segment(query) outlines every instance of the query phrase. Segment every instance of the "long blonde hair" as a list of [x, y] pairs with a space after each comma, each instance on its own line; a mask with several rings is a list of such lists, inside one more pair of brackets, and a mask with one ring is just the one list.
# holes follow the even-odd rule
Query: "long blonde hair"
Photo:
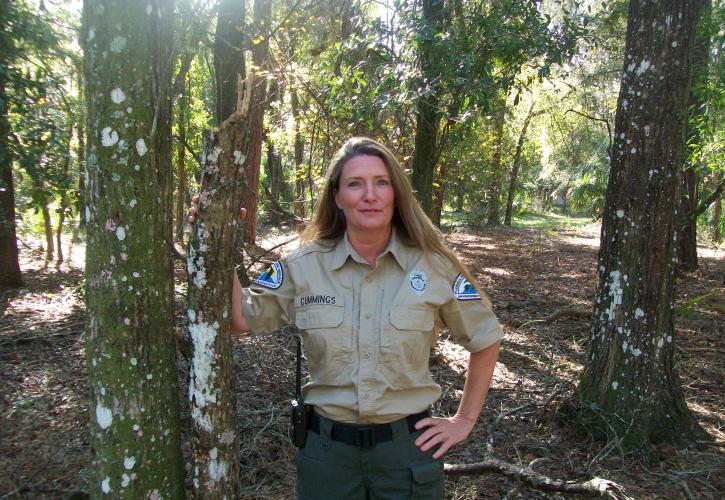
[[335, 198], [344, 165], [352, 158], [361, 155], [371, 155], [380, 158], [384, 163], [390, 176], [394, 194], [395, 205], [392, 223], [407, 244], [420, 248], [425, 252], [434, 252], [447, 259], [475, 286], [475, 280], [466, 266], [462, 264], [454, 252], [445, 245], [442, 235], [422, 209], [414, 194], [409, 180], [394, 155], [383, 145], [372, 139], [364, 137], [353, 137], [346, 142], [334, 156], [326, 173], [323, 190], [316, 204], [313, 218], [300, 236], [302, 242], [310, 242], [335, 241], [343, 236], [346, 228], [345, 217], [336, 205]]

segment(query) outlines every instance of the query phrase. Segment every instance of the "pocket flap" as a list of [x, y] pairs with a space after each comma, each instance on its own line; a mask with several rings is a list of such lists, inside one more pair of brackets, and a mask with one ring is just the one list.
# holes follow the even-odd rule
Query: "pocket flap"
[[416, 483], [420, 484], [424, 484], [439, 480], [443, 472], [442, 469], [442, 462], [438, 460], [433, 461], [419, 462], [410, 464], [413, 478]]
[[296, 325], [302, 330], [326, 328], [335, 328], [341, 325], [344, 319], [344, 312], [345, 310], [343, 305], [315, 305], [296, 309]]
[[398, 329], [403, 330], [431, 331], [434, 326], [434, 316], [432, 311], [423, 307], [393, 306], [390, 311], [390, 321], [392, 325]]

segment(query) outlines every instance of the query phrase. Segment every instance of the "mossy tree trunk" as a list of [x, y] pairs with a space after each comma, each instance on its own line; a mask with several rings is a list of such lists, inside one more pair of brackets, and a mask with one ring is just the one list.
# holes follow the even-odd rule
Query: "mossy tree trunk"
[[511, 226], [512, 222], [514, 197], [518, 186], [518, 176], [520, 168], [522, 151], [528, 128], [532, 118], [539, 113], [533, 113], [535, 102], [532, 101], [520, 133], [518, 139], [509, 180], [508, 192], [507, 197], [504, 220], [504, 225]]
[[91, 460], [88, 492], [91, 498], [184, 498], [183, 467], [180, 445], [178, 388], [173, 327], [173, 281], [170, 242], [171, 114], [170, 88], [173, 59], [170, 50], [174, 9], [173, 0], [84, 0], [82, 36], [85, 56], [85, 99], [87, 110], [87, 188], [83, 213], [87, 227], [86, 287], [87, 320], [86, 333], [86, 352], [90, 391]]
[[[11, 131], [8, 116], [8, 102], [6, 94], [6, 81], [4, 72], [0, 70], [0, 255], [4, 256], [0, 260], [0, 286], [20, 286], [22, 281], [19, 263], [19, 256], [16, 234], [15, 203], [12, 166], [13, 160], [9, 143]], [[4, 66], [5, 55], [0, 55], [0, 65]]]
[[251, 142], [250, 121], [253, 81], [251, 77], [246, 80], [246, 86], [238, 92], [239, 100], [237, 110], [221, 125], [218, 134], [211, 134], [206, 143], [198, 217], [191, 234], [187, 266], [189, 271], [188, 298], [188, 330], [194, 349], [190, 378], [190, 395], [194, 434], [193, 443], [193, 476], [194, 496], [198, 498], [237, 498], [239, 487], [238, 443], [233, 385], [233, 362], [231, 336], [231, 291], [237, 233], [241, 231], [239, 220], [235, 215], [241, 205], [246, 179], [246, 170]]
[[304, 183], [304, 166], [303, 162], [304, 150], [304, 143], [301, 131], [301, 127], [300, 106], [298, 94], [296, 89], [290, 88], [291, 98], [291, 108], [294, 124], [294, 162], [295, 166], [294, 173], [294, 214], [300, 218], [304, 218], [306, 213]]
[[501, 225], [500, 216], [501, 188], [503, 176], [502, 156], [503, 150], [504, 128], [506, 113], [506, 100], [505, 93], [502, 92], [497, 99], [497, 105], [494, 116], [494, 139], [491, 166], [489, 178], [489, 191], [487, 213], [487, 224], [492, 225]]
[[676, 263], [676, 208], [679, 197], [680, 171], [684, 157], [692, 42], [701, 0], [632, 0], [630, 4], [624, 66], [616, 115], [614, 147], [602, 226], [598, 273], [599, 277], [589, 355], [578, 389], [579, 421], [598, 438], [619, 441], [623, 449], [646, 452], [650, 443], [665, 442], [684, 444], [704, 435], [685, 403], [676, 364], [673, 316]]

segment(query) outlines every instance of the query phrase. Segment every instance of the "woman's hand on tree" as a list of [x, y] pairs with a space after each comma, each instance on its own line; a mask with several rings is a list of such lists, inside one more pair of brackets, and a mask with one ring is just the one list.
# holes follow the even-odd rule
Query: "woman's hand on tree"
[[460, 415], [456, 415], [448, 418], [432, 417], [423, 419], [414, 425], [417, 430], [426, 429], [415, 441], [415, 445], [423, 452], [427, 451], [438, 444], [439, 446], [438, 450], [433, 454], [433, 458], [437, 459], [441, 457], [453, 446], [467, 438], [476, 422]]
[[[199, 200], [199, 195], [195, 195], [192, 197], [192, 201], [193, 207], [189, 210], [188, 221], [191, 225], [195, 222], [198, 210]], [[239, 216], [242, 220], [246, 218], [247, 212], [245, 208], [240, 208]]]

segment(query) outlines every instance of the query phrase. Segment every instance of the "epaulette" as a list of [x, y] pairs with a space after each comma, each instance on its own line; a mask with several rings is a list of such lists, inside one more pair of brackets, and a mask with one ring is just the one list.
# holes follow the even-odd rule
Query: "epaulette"
[[327, 242], [322, 242], [316, 241], [307, 244], [291, 252], [285, 256], [284, 261], [290, 262], [312, 253], [324, 253], [332, 251], [336, 246]]

